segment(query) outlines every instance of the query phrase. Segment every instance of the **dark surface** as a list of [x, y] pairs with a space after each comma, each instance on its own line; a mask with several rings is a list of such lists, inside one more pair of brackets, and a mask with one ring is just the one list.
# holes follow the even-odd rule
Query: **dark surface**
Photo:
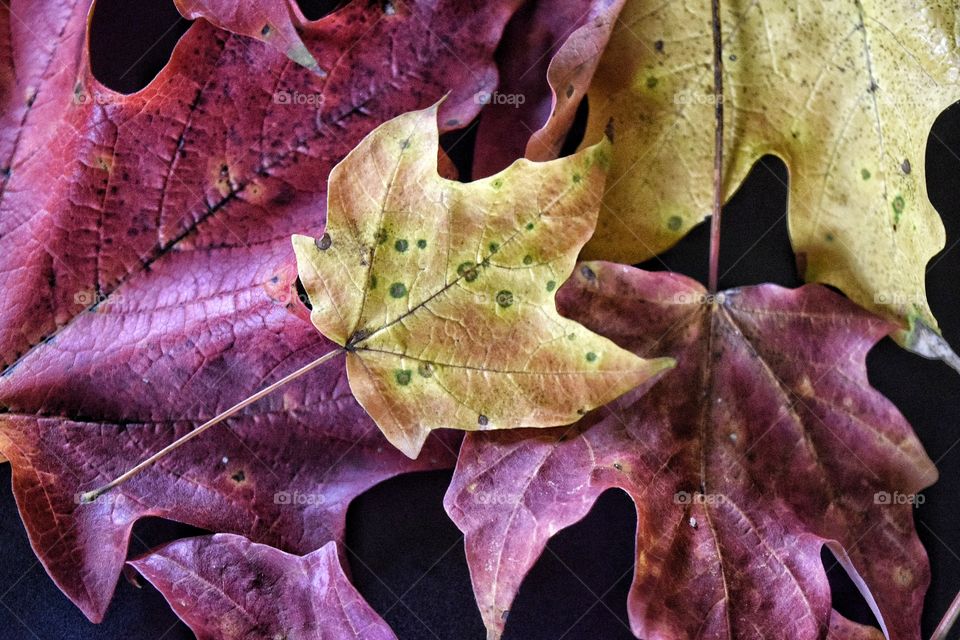
[[[347, 546], [355, 585], [402, 639], [483, 639], [484, 630], [472, 599], [460, 534], [443, 512], [441, 501], [450, 473], [427, 473], [399, 477], [374, 488], [353, 502], [348, 518]], [[557, 535], [527, 578], [512, 608], [505, 637], [509, 640], [611, 640], [632, 638], [626, 623], [626, 598], [632, 573], [635, 515], [631, 501], [620, 491], [608, 491], [583, 521]], [[930, 556], [933, 578], [924, 613], [923, 636], [927, 638], [960, 586], [960, 521], [954, 516], [960, 490], [960, 376], [943, 365], [908, 354], [886, 339], [871, 353], [868, 362], [871, 380], [909, 419], [941, 473], [941, 480], [925, 493], [926, 503], [916, 510], [917, 528]], [[193, 636], [176, 618], [159, 594], [148, 585], [138, 591], [122, 579], [104, 624], [92, 626], [55, 587], [32, 555], [10, 491], [9, 468], [4, 465], [0, 477], [0, 637], [14, 639], [185, 639]], [[756, 168], [725, 210], [721, 261], [721, 288], [767, 282], [790, 286], [798, 284], [785, 218], [787, 171], [781, 162], [767, 157]], [[127, 0], [100, 0], [92, 37], [94, 69], [112, 88], [131, 92], [148, 83], [188, 24], [178, 20], [169, 0], [139, 0], [133, 13]], [[956, 193], [960, 178], [960, 108], [953, 108], [940, 117], [929, 139], [926, 163], [929, 195], [947, 225], [948, 249], [928, 268], [928, 293], [947, 340], [960, 347], [960, 308], [957, 283], [960, 278], [960, 249], [949, 249], [960, 240], [960, 206]], [[650, 269], [669, 268], [705, 281], [708, 230], [702, 225], [671, 251], [643, 266]], [[132, 555], [172, 538], [199, 533], [186, 527], [150, 519], [136, 526]], [[827, 554], [837, 607], [857, 620], [870, 621], [869, 610]], [[468, 170], [472, 133], [446, 135], [444, 142], [463, 172]], [[335, 3], [303, 0], [316, 16]]]

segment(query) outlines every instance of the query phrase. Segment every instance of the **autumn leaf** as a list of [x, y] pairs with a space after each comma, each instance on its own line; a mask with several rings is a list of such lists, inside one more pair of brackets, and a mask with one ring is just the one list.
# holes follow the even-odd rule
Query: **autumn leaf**
[[503, 169], [520, 156], [543, 162], [558, 157], [579, 105], [587, 90], [624, 0], [570, 0], [558, 3], [550, 0], [535, 0], [525, 4], [507, 26], [497, 56], [502, 80], [496, 92], [478, 95], [478, 99], [486, 104], [478, 126], [473, 171], [475, 177], [485, 177]]
[[276, 638], [319, 638], [335, 640], [396, 640], [396, 636], [350, 584], [341, 567], [335, 543], [331, 542], [316, 551], [301, 557], [287, 554], [265, 545], [255, 544], [237, 535], [220, 534], [174, 542], [129, 563], [162, 592], [176, 612], [191, 628], [199, 640], [220, 640]]
[[820, 556], [822, 546], [830, 549], [861, 589], [889, 638], [919, 638], [919, 620], [930, 571], [913, 523], [912, 496], [935, 480], [936, 470], [900, 412], [868, 384], [865, 363], [866, 352], [889, 331], [890, 324], [817, 284], [790, 291], [770, 284], [731, 290], [709, 297], [698, 283], [676, 274], [646, 272], [599, 261], [585, 264], [557, 296], [560, 310], [644, 357], [663, 354], [676, 357], [679, 365], [646, 395], [629, 394], [567, 428], [468, 435], [444, 505], [466, 535], [467, 557], [478, 602], [487, 627], [498, 636], [521, 581], [553, 534], [583, 517], [601, 492], [616, 486], [631, 495], [638, 513], [635, 573], [627, 607], [636, 637], [661, 640], [697, 637], [820, 639], [832, 626], [831, 637], [873, 638], [876, 631], [850, 622], [831, 609], [830, 591]]
[[303, 42], [297, 30], [305, 25], [307, 21], [295, 0], [261, 0], [251, 3], [238, 2], [234, 0], [174, 0], [178, 10], [187, 19], [205, 18], [217, 26], [239, 34], [258, 39], [274, 47], [293, 61], [318, 74], [325, 75], [326, 71], [320, 68], [316, 60]]
[[[921, 354], [940, 357], [946, 355], [925, 295], [924, 278], [927, 261], [944, 246], [944, 229], [927, 196], [924, 175], [925, 145], [935, 117], [960, 96], [960, 52], [956, 38], [957, 9], [953, 2], [930, 0], [836, 2], [767, 0], [750, 3], [722, 2], [725, 96], [725, 197], [732, 196], [758, 158], [767, 153], [781, 157], [790, 169], [789, 232], [805, 280], [835, 285], [860, 305], [897, 321], [899, 339]], [[668, 249], [712, 211], [714, 105], [710, 2], [662, 3], [655, 6], [636, 0], [626, 3], [590, 88], [586, 142], [598, 140], [612, 120], [616, 136], [609, 185], [595, 235], [583, 255], [635, 264]]]
[[264, 43], [198, 21], [182, 36], [168, 64], [148, 86], [134, 95], [119, 95], [99, 83], [88, 70], [86, 42], [89, 2], [0, 4], [0, 96], [0, 176], [0, 279], [8, 300], [0, 309], [0, 450], [11, 461], [14, 491], [32, 546], [55, 583], [93, 620], [101, 620], [125, 558], [130, 528], [143, 515], [158, 515], [213, 530], [239, 533], [290, 552], [305, 553], [341, 536], [346, 507], [353, 496], [396, 473], [451, 466], [455, 436], [428, 446], [417, 462], [395, 453], [352, 398], [339, 359], [229, 421], [219, 434], [194, 443], [116, 492], [80, 509], [76, 498], [239, 400], [332, 348], [298, 311], [289, 235], [322, 230], [327, 177], [334, 164], [381, 121], [449, 95], [441, 111], [444, 130], [473, 119], [479, 108], [472, 96], [495, 86], [494, 48], [516, 1], [474, 2], [405, 2], [388, 16], [380, 3], [355, 3], [303, 28], [302, 38], [328, 76], [320, 78]]
[[300, 278], [311, 300], [313, 324], [327, 337], [346, 348], [346, 365], [352, 391], [394, 446], [414, 458], [431, 430], [439, 428], [478, 430], [565, 425], [628, 390], [653, 379], [673, 363], [668, 359], [645, 361], [555, 312], [555, 288], [570, 275], [578, 252], [593, 230], [610, 147], [605, 141], [570, 157], [546, 163], [519, 161], [495, 176], [468, 184], [447, 180], [437, 174], [437, 106], [400, 116], [377, 128], [331, 172], [327, 225], [321, 237], [294, 236]]

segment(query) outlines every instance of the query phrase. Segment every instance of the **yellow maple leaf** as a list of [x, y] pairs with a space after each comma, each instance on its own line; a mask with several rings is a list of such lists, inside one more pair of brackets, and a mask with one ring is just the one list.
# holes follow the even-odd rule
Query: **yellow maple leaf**
[[[804, 278], [837, 286], [862, 306], [892, 318], [909, 330], [898, 337], [927, 356], [937, 347], [922, 343], [936, 326], [925, 295], [924, 266], [944, 245], [944, 229], [926, 194], [923, 166], [927, 138], [935, 117], [960, 96], [960, 48], [957, 37], [958, 12], [955, 3], [937, 0], [823, 2], [819, 0], [761, 0], [723, 3], [726, 149], [725, 197], [731, 196], [759, 157], [772, 153], [785, 160], [790, 172], [789, 230]], [[583, 251], [586, 257], [635, 263], [668, 249], [711, 212], [714, 113], [710, 1], [651, 3], [633, 0], [625, 5], [590, 90], [587, 141], [598, 139], [612, 119], [616, 136], [608, 187], [595, 236]]]
[[611, 148], [605, 140], [572, 156], [542, 164], [521, 160], [490, 178], [466, 184], [441, 178], [437, 171], [438, 139], [435, 107], [399, 116], [376, 129], [333, 170], [330, 178], [326, 232], [319, 238], [293, 237], [300, 277], [312, 303], [312, 321], [324, 335], [346, 348], [348, 377], [353, 393], [394, 445], [410, 456], [416, 456], [430, 431], [441, 427], [467, 430], [554, 426], [573, 422], [586, 412], [655, 377], [674, 363], [669, 359], [644, 360], [557, 313], [554, 298], [558, 286], [572, 273], [578, 251], [593, 232]]

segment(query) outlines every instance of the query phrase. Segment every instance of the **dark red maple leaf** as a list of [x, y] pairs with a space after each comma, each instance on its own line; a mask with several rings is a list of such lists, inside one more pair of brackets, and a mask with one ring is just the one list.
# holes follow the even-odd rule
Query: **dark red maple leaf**
[[[5, 367], [0, 383], [0, 451], [11, 460], [15, 494], [34, 549], [56, 583], [93, 621], [102, 618], [124, 559], [134, 520], [149, 513], [220, 531], [238, 532], [290, 551], [305, 553], [341, 536], [345, 506], [354, 495], [392, 474], [453, 464], [451, 452], [438, 440], [418, 462], [392, 451], [350, 395], [337, 360], [238, 416], [223, 429], [181, 451], [97, 505], [78, 507], [75, 498], [197, 424], [330, 348], [294, 305], [292, 232], [316, 233], [324, 226], [324, 197], [329, 169], [376, 125], [398, 113], [427, 106], [448, 92], [440, 127], [451, 129], [471, 120], [480, 108], [474, 94], [496, 87], [492, 53], [519, 0], [484, 2], [393, 2], [354, 2], [301, 31], [325, 78], [298, 65], [270, 46], [197, 21], [180, 40], [169, 63], [145, 89], [127, 97], [107, 89], [90, 74], [85, 43], [90, 0], [71, 3], [52, 1], [0, 4], [3, 45], [0, 49], [0, 167], [0, 281], [9, 298], [0, 310], [0, 359]], [[279, 505], [277, 494], [299, 492], [324, 500]]]
[[914, 529], [911, 497], [936, 479], [936, 471], [901, 413], [868, 383], [864, 360], [869, 349], [892, 327], [818, 284], [791, 290], [769, 285], [730, 290], [710, 299], [698, 283], [677, 274], [647, 272], [608, 263], [586, 263], [558, 294], [558, 305], [565, 314], [642, 356], [674, 356], [679, 364], [644, 396], [629, 394], [571, 427], [544, 432], [520, 431], [469, 435], [444, 504], [466, 536], [467, 559], [485, 624], [496, 636], [523, 578], [554, 533], [582, 518], [602, 491], [619, 486], [635, 500], [638, 516], [636, 569], [627, 607], [635, 635], [653, 640], [692, 638], [825, 638], [873, 638], [877, 630], [852, 623], [833, 611], [820, 549], [828, 547], [853, 577], [890, 638], [918, 638], [923, 597], [930, 578], [926, 555]]
[[191, 628], [199, 640], [260, 640], [266, 638], [320, 638], [334, 640], [396, 640], [395, 636], [386, 624], [360, 596], [343, 573], [334, 541], [303, 557], [286, 554], [266, 545], [254, 544], [239, 535], [220, 534], [174, 542], [132, 561], [132, 565], [162, 592], [176, 612]]

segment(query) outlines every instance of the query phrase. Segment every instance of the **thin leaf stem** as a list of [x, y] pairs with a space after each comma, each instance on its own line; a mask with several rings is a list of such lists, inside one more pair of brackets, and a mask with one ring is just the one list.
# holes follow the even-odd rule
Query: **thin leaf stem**
[[720, 0], [712, 0], [712, 19], [714, 62], [715, 143], [713, 184], [714, 194], [710, 233], [709, 266], [709, 275], [708, 286], [710, 293], [716, 293], [718, 288], [719, 255], [720, 245], [721, 215], [723, 191], [722, 169], [723, 163], [723, 77], [722, 38], [720, 18]]
[[124, 483], [170, 453], [210, 428], [232, 416], [246, 407], [305, 374], [326, 362], [335, 356], [345, 351], [343, 348], [337, 348], [323, 355], [277, 381], [249, 396], [195, 429], [191, 431], [139, 463], [108, 483], [98, 488], [83, 494], [80, 499], [81, 503], [89, 503], [95, 501], [99, 496]]
[[960, 592], [958, 592], [948, 609], [933, 633], [930, 640], [945, 640], [960, 615]]

